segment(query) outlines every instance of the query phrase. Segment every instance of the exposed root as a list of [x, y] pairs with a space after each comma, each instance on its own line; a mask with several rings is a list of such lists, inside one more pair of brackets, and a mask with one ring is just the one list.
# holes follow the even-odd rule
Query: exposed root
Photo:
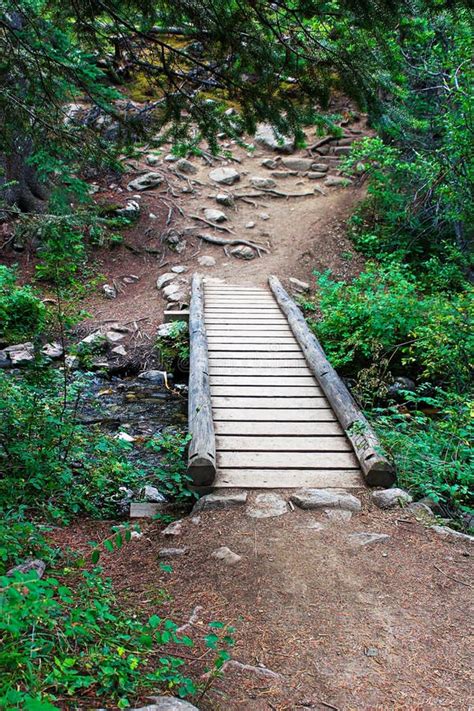
[[188, 621], [176, 629], [176, 633], [179, 634], [183, 633], [187, 629], [193, 625], [198, 620], [199, 614], [204, 608], [199, 605], [194, 608], [191, 614]]
[[210, 235], [198, 235], [199, 239], [209, 243], [216, 244], [224, 247], [225, 251], [229, 246], [247, 246], [255, 250], [260, 258], [262, 252], [269, 253], [269, 249], [268, 249], [259, 243], [257, 243], [247, 240], [238, 238], [230, 240], [224, 239]]
[[231, 234], [236, 234], [231, 229], [222, 225], [217, 224], [200, 217], [197, 215], [191, 214], [193, 215], [189, 215], [189, 218], [202, 222], [216, 229], [227, 232]]

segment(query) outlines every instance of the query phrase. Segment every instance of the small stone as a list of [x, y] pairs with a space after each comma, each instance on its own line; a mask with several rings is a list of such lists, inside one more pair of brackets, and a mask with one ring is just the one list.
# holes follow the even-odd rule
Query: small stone
[[321, 172], [313, 172], [311, 171], [306, 174], [308, 179], [311, 180], [318, 180], [326, 177], [326, 174]]
[[23, 563], [18, 565], [8, 570], [6, 574], [7, 577], [11, 577], [17, 573], [22, 574], [30, 573], [32, 571], [36, 572], [38, 578], [40, 579], [43, 577], [46, 567], [46, 563], [40, 559], [28, 559]]
[[55, 342], [45, 344], [41, 350], [42, 354], [49, 358], [54, 359], [60, 358], [64, 353], [63, 347], [59, 342]]
[[6, 351], [2, 350], [0, 350], [0, 369], [7, 368], [11, 367], [11, 362]]
[[234, 201], [233, 196], [227, 193], [218, 193], [215, 197], [216, 202], [222, 205], [229, 207], [233, 207], [234, 205]]
[[327, 164], [325, 163], [312, 163], [311, 170], [316, 172], [323, 173], [327, 173], [329, 168]]
[[216, 266], [216, 261], [214, 257], [206, 255], [204, 255], [200, 257], [199, 256], [198, 261], [199, 265], [203, 267], [212, 267]]
[[186, 701], [174, 697], [166, 696], [159, 696], [157, 697], [150, 697], [153, 704], [142, 707], [133, 709], [130, 711], [200, 711], [197, 707]]
[[171, 272], [168, 272], [163, 274], [159, 276], [156, 282], [157, 289], [161, 289], [165, 286], [171, 282], [176, 278], [176, 274]]
[[205, 219], [216, 223], [220, 223], [226, 221], [227, 217], [224, 212], [214, 209], [210, 208], [206, 208], [204, 211], [204, 215]]
[[158, 219], [156, 214], [150, 212], [148, 216], [148, 217], [150, 217], [148, 218], [153, 220]]
[[143, 536], [143, 532], [135, 531], [131, 531], [130, 536], [132, 540], [138, 540], [142, 538]]
[[179, 159], [179, 157], [173, 154], [168, 154], [164, 157], [164, 161], [169, 162], [177, 162]]
[[325, 489], [316, 489], [306, 488], [300, 490], [291, 496], [291, 501], [302, 509], [335, 508], [344, 509], [352, 511], [360, 511], [362, 507], [359, 499], [343, 490], [333, 489], [329, 490]]
[[198, 171], [197, 167], [188, 160], [184, 158], [180, 158], [176, 163], [176, 168], [181, 172], [187, 174], [196, 174]]
[[198, 516], [193, 516], [191, 517], [191, 521], [193, 524], [194, 525], [199, 525], [201, 522], [201, 516], [197, 515]]
[[161, 535], [168, 536], [178, 536], [182, 534], [182, 526], [183, 528], [182, 520], [178, 520], [171, 523], [162, 531], [161, 530]]
[[157, 332], [157, 336], [163, 338], [169, 337], [172, 334], [174, 327], [172, 323], [163, 323], [158, 326]]
[[305, 526], [304, 527], [311, 530], [320, 531], [324, 530], [326, 527], [324, 524], [318, 521], [314, 521], [310, 522]]
[[254, 139], [256, 144], [277, 152], [290, 154], [294, 151], [295, 145], [294, 138], [278, 134], [270, 124], [262, 123], [257, 126], [257, 128]]
[[115, 435], [115, 439], [129, 443], [131, 443], [135, 442], [136, 438], [130, 435], [126, 432], [121, 431]]
[[158, 503], [166, 501], [166, 497], [155, 487], [151, 485], [145, 485], [143, 488], [141, 493], [147, 502], [154, 502]]
[[139, 192], [157, 187], [162, 184], [164, 179], [161, 174], [154, 172], [149, 172], [138, 177], [130, 182], [126, 188], [130, 191], [137, 191]]
[[227, 185], [232, 185], [240, 180], [240, 175], [234, 168], [228, 167], [222, 167], [210, 171], [209, 176], [211, 180], [220, 184]]
[[34, 360], [34, 346], [32, 342], [27, 342], [7, 347], [2, 351], [7, 354], [13, 366], [22, 365], [26, 365]]
[[193, 508], [192, 513], [195, 514], [203, 510], [220, 509], [233, 508], [237, 506], [245, 505], [247, 501], [247, 492], [241, 492], [239, 493], [214, 493], [203, 496], [197, 501]]
[[106, 341], [110, 344], [114, 344], [118, 342], [124, 338], [125, 334], [112, 330], [105, 332], [105, 337]]
[[261, 164], [262, 166], [270, 170], [276, 170], [278, 166], [278, 161], [273, 159], [267, 158], [263, 160], [262, 159]]
[[282, 163], [286, 168], [290, 170], [294, 170], [300, 172], [305, 172], [311, 170], [314, 162], [311, 158], [304, 158], [292, 157], [288, 158], [284, 157], [286, 158], [282, 158]]
[[110, 350], [114, 355], [121, 356], [123, 357], [127, 355], [127, 352], [123, 345], [119, 345]]
[[259, 176], [252, 176], [250, 179], [251, 184], [258, 189], [270, 189], [276, 186], [276, 181], [271, 178]]
[[124, 207], [116, 210], [116, 213], [118, 216], [126, 218], [130, 220], [134, 220], [138, 218], [140, 214], [140, 206], [138, 202], [134, 200], [130, 200], [132, 201], [128, 201]]
[[107, 299], [115, 299], [117, 296], [117, 291], [115, 287], [111, 285], [107, 284], [102, 285], [102, 290]]
[[184, 273], [188, 271], [188, 267], [181, 265], [178, 265], [171, 267], [171, 272], [178, 274]]
[[246, 229], [252, 229], [254, 228], [256, 223], [252, 221], [249, 222], [245, 224], [245, 226]]
[[159, 156], [155, 154], [148, 154], [145, 159], [147, 164], [151, 166], [154, 166], [158, 164], [160, 160]]
[[383, 543], [387, 542], [391, 537], [387, 534], [382, 534], [367, 532], [361, 532], [349, 535], [349, 540], [351, 544], [359, 546], [364, 546], [373, 544], [378, 543]]
[[350, 179], [340, 176], [329, 176], [324, 180], [324, 185], [328, 187], [347, 186], [351, 185], [353, 183]]
[[289, 171], [283, 171], [279, 170], [281, 171], [273, 171], [271, 174], [272, 177], [276, 179], [285, 179], [291, 176], [293, 174]]
[[430, 528], [437, 533], [445, 538], [462, 541], [469, 543], [474, 543], [474, 536], [462, 533], [451, 528], [447, 526], [434, 525]]
[[242, 557], [232, 551], [228, 547], [224, 546], [217, 549], [212, 552], [211, 557], [212, 557], [218, 560], [222, 560], [225, 564], [230, 565], [234, 565], [240, 561]]
[[261, 220], [266, 221], [270, 219], [270, 215], [268, 213], [264, 212], [260, 213], [259, 212], [258, 216]]
[[328, 519], [338, 522], [346, 522], [352, 519], [352, 513], [350, 510], [340, 509], [324, 509], [324, 513]]
[[171, 298], [169, 297], [175, 297], [179, 293], [180, 293], [182, 289], [182, 285], [175, 283], [171, 283], [163, 288], [162, 292], [167, 299], [175, 301], [179, 299]]
[[295, 278], [291, 277], [290, 276], [289, 281], [289, 282], [295, 291], [297, 291], [301, 293], [305, 292], [309, 292], [310, 286], [307, 282], [304, 282]]
[[122, 280], [124, 283], [128, 284], [137, 283], [135, 282], [139, 281], [140, 277], [136, 275], [130, 274], [131, 275], [124, 276]]
[[182, 556], [188, 553], [189, 547], [175, 548], [169, 547], [171, 548], [163, 548], [159, 550], [158, 554], [158, 558], [170, 558]]
[[157, 384], [161, 385], [165, 384], [167, 378], [167, 374], [165, 371], [161, 371], [156, 369], [150, 369], [140, 373], [138, 376], [138, 379], [143, 380]]
[[240, 245], [233, 248], [230, 252], [234, 257], [241, 259], [249, 260], [254, 259], [256, 255], [254, 250], [250, 246]]
[[288, 512], [287, 503], [283, 497], [274, 493], [263, 493], [257, 495], [253, 504], [248, 507], [245, 514], [253, 518], [264, 518], [280, 516]]
[[402, 489], [398, 488], [393, 488], [387, 489], [372, 492], [372, 499], [377, 506], [382, 509], [388, 509], [405, 505], [411, 503], [413, 500], [410, 494]]

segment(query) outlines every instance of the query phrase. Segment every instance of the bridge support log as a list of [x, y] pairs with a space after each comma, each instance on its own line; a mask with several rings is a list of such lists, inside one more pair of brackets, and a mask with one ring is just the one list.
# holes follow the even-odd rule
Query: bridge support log
[[319, 342], [308, 326], [300, 310], [294, 301], [288, 294], [277, 277], [269, 276], [269, 285], [281, 309], [286, 316], [291, 329], [301, 348], [308, 364], [351, 442], [365, 478], [368, 485], [389, 487], [396, 481], [394, 468], [384, 455], [377, 436], [347, 388], [328, 360]]
[[202, 277], [196, 273], [193, 277], [189, 318], [190, 360], [188, 412], [189, 431], [191, 438], [188, 456], [188, 473], [196, 487], [206, 487], [212, 485], [216, 474], [216, 450], [209, 380], [208, 349], [204, 318], [204, 298]]

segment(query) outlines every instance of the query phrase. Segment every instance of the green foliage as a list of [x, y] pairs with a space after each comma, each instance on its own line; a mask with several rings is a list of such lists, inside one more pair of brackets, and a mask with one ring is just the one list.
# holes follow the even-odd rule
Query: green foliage
[[46, 308], [30, 286], [18, 286], [16, 282], [17, 278], [15, 271], [0, 264], [0, 340], [11, 344], [33, 338], [39, 335], [44, 328], [46, 321]]
[[33, 522], [27, 518], [24, 505], [14, 510], [3, 510], [0, 520], [0, 575], [4, 575], [9, 568], [23, 562], [27, 558], [46, 558], [50, 560], [54, 559], [54, 551], [48, 544], [43, 535], [48, 528], [37, 522]]
[[148, 442], [147, 447], [153, 451], [161, 453], [163, 456], [158, 468], [154, 470], [153, 474], [160, 490], [162, 490], [171, 497], [178, 500], [185, 500], [197, 495], [191, 491], [190, 486], [193, 480], [187, 474], [187, 466], [185, 455], [190, 438], [189, 435], [178, 432], [172, 433], [163, 433], [157, 437], [155, 437]]
[[390, 367], [395, 373], [408, 368], [415, 374], [425, 379], [437, 379], [442, 382], [468, 385], [474, 356], [474, 340], [470, 326], [473, 313], [472, 290], [451, 294], [438, 293], [425, 295], [419, 292], [416, 279], [407, 267], [395, 263], [382, 266], [370, 262], [364, 271], [350, 283], [332, 280], [329, 272], [318, 275], [318, 303], [321, 313], [321, 319], [311, 321], [311, 325], [335, 367], [350, 368], [367, 366], [382, 355], [390, 360]]
[[164, 369], [171, 372], [179, 366], [183, 368], [188, 368], [189, 358], [189, 341], [188, 326], [185, 321], [176, 321], [169, 324], [169, 330], [167, 335], [158, 337], [157, 343], [157, 347], [159, 351], [160, 361]]
[[440, 501], [474, 513], [474, 460], [472, 446], [474, 438], [474, 425], [472, 415], [474, 403], [467, 398], [452, 391], [448, 392], [437, 389], [433, 397], [417, 396], [411, 393], [405, 393], [405, 399], [410, 409], [394, 407], [384, 410], [374, 411], [374, 425], [384, 445], [396, 464], [399, 484], [419, 496], [429, 495], [434, 501]]

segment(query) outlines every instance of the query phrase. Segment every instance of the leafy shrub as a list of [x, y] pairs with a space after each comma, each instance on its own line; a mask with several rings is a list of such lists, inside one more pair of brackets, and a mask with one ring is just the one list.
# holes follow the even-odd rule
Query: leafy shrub
[[438, 389], [433, 397], [419, 397], [405, 392], [406, 401], [416, 409], [410, 410], [393, 407], [386, 411], [375, 411], [373, 422], [384, 446], [395, 461], [399, 483], [417, 495], [431, 497], [434, 501], [447, 503], [472, 512], [474, 508], [474, 460], [472, 446], [474, 435], [474, 424], [472, 418], [473, 403], [466, 398], [454, 392], [446, 392]]
[[469, 324], [473, 306], [471, 290], [449, 295], [442, 293], [426, 295], [419, 294], [416, 279], [407, 267], [396, 263], [383, 265], [369, 263], [365, 271], [350, 283], [332, 280], [329, 272], [317, 275], [318, 291], [318, 303], [321, 313], [320, 320], [312, 320], [310, 324], [321, 341], [335, 367], [365, 367], [382, 354], [390, 359], [390, 367], [395, 371], [408, 367], [423, 378], [435, 378], [443, 382], [455, 382], [468, 384], [474, 355], [474, 341]]
[[46, 308], [39, 298], [35, 295], [31, 287], [27, 286], [17, 286], [16, 281], [16, 275], [14, 271], [0, 264], [0, 341], [13, 343], [33, 338], [43, 331], [46, 321]]
[[0, 526], [0, 575], [4, 575], [8, 569], [23, 562], [27, 558], [46, 558], [50, 560], [54, 558], [54, 551], [47, 543], [43, 535], [47, 528], [39, 523], [26, 519], [25, 507], [14, 510], [1, 511]]
[[154, 470], [153, 475], [160, 489], [173, 498], [180, 500], [184, 500], [196, 495], [189, 489], [193, 479], [187, 475], [187, 465], [185, 457], [187, 446], [190, 440], [190, 436], [178, 432], [173, 433], [164, 433], [150, 440], [147, 447], [153, 451], [158, 452], [163, 454], [159, 467]]
[[167, 335], [159, 336], [157, 342], [157, 346], [160, 356], [160, 361], [164, 369], [168, 371], [172, 371], [179, 367], [184, 370], [188, 367], [189, 361], [189, 343], [188, 326], [185, 321], [175, 321], [169, 325], [169, 330]]

